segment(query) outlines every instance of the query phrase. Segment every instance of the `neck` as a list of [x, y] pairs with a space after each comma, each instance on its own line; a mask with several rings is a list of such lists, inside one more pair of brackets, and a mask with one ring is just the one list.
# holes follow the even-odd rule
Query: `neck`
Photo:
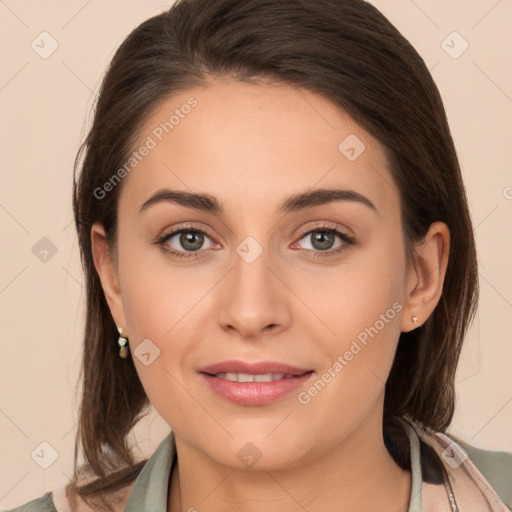
[[325, 454], [310, 458], [291, 468], [273, 471], [254, 471], [235, 469], [217, 463], [176, 438], [178, 461], [172, 475], [168, 503], [168, 512], [223, 512], [227, 510], [243, 510], [249, 512], [276, 512], [306, 510], [310, 512], [333, 510], [340, 512], [372, 511], [385, 512], [407, 512], [410, 499], [411, 473], [403, 470], [395, 463], [384, 445], [381, 428], [377, 431], [359, 426], [354, 432]]

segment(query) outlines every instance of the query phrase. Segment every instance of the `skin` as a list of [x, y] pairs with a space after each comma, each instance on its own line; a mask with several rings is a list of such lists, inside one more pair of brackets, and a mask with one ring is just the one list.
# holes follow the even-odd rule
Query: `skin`
[[[102, 224], [95, 224], [91, 231], [94, 260], [114, 321], [126, 331], [132, 353], [142, 341], [149, 338], [161, 353], [148, 367], [133, 356], [140, 379], [154, 407], [175, 432], [179, 463], [171, 479], [168, 506], [170, 512], [194, 508], [201, 512], [234, 510], [257, 511], [406, 511], [410, 497], [411, 475], [396, 464], [386, 450], [382, 434], [384, 386], [392, 364], [400, 333], [416, 328], [427, 319], [440, 299], [449, 253], [449, 231], [444, 223], [433, 223], [424, 240], [416, 245], [415, 262], [407, 260], [402, 236], [399, 194], [388, 169], [383, 147], [344, 112], [321, 96], [282, 85], [254, 85], [218, 78], [206, 88], [185, 90], [160, 105], [144, 125], [137, 146], [192, 95], [199, 103], [124, 179], [118, 207], [118, 260], [107, 252]], [[359, 333], [371, 326], [397, 301], [402, 308], [308, 405], [299, 403], [295, 392], [267, 405], [240, 406], [214, 394], [196, 372], [200, 367], [224, 360], [277, 361], [315, 370], [316, 380], [346, 351]], [[354, 201], [338, 201], [283, 215], [277, 209], [288, 196], [314, 188], [346, 187], [370, 199], [378, 211]], [[213, 194], [225, 208], [225, 216], [194, 210], [171, 202], [154, 205], [139, 216], [139, 208], [155, 191], [164, 188]], [[197, 255], [189, 260], [172, 257], [153, 241], [187, 222], [208, 232], [199, 252], [181, 244], [179, 234], [166, 242], [168, 248]], [[320, 229], [326, 224], [352, 236], [356, 243], [331, 256], [312, 255], [345, 244], [337, 235], [325, 250], [310, 235], [301, 235], [301, 229]], [[367, 146], [355, 161], [349, 161], [337, 148], [349, 134], [355, 134]], [[249, 264], [235, 250], [248, 235], [255, 239], [264, 252]], [[262, 457], [248, 469], [236, 455], [248, 441], [257, 447]]]

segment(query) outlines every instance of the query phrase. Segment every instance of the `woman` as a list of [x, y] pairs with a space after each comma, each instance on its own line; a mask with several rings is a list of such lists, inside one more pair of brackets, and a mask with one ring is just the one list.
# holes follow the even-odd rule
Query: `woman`
[[[460, 170], [439, 92], [418, 53], [374, 7], [360, 0], [180, 0], [167, 12], [150, 19], [134, 30], [119, 48], [103, 81], [91, 130], [77, 158], [74, 210], [87, 286], [87, 316], [84, 336], [83, 393], [77, 442], [85, 458], [81, 467], [76, 457], [74, 480], [64, 494], [50, 493], [15, 510], [242, 511], [306, 510], [426, 512], [442, 510], [511, 511], [512, 454], [478, 449], [445, 433], [454, 413], [454, 378], [462, 343], [477, 306], [477, 268], [474, 239]], [[126, 437], [151, 404], [173, 430], [148, 461], [136, 464]]]

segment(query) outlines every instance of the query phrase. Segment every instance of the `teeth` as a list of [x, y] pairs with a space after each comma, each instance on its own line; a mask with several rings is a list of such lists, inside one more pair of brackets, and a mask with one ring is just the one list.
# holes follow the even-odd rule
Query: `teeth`
[[225, 379], [230, 381], [246, 383], [247, 382], [271, 382], [277, 380], [283, 379], [285, 376], [285, 374], [277, 373], [259, 374], [259, 375], [240, 373], [220, 373], [215, 376], [219, 378]]

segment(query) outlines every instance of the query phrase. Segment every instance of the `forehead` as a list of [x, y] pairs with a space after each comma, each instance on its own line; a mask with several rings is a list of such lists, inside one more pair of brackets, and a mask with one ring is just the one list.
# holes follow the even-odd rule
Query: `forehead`
[[144, 124], [133, 150], [138, 153], [137, 159], [128, 166], [120, 201], [128, 211], [138, 210], [145, 200], [158, 189], [164, 188], [207, 193], [219, 198], [228, 213], [281, 204], [284, 199], [295, 193], [314, 188], [345, 187], [365, 195], [381, 210], [397, 207], [398, 194], [388, 169], [383, 147], [342, 110], [322, 96], [286, 85], [257, 85], [218, 79], [203, 88], [194, 88], [179, 92], [158, 105]]

